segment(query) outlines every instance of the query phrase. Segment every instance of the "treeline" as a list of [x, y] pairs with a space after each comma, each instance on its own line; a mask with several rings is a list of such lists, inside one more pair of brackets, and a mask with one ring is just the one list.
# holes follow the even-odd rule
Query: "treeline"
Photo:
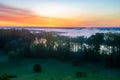
[[120, 33], [96, 33], [96, 34], [89, 37], [81, 36], [82, 37], [72, 38], [60, 36], [57, 36], [50, 33], [31, 33], [27, 30], [21, 29], [22, 30], [10, 29], [3, 30], [5, 29], [0, 29], [0, 51], [1, 51], [8, 55], [11, 60], [14, 59], [19, 59], [27, 57], [28, 58], [52, 58], [57, 59], [63, 61], [68, 61], [72, 62], [73, 65], [78, 65], [82, 63], [88, 62], [105, 64], [105, 65], [113, 67], [120, 68]]
[[30, 46], [32, 41], [34, 40], [34, 36], [27, 30], [21, 29], [23, 30], [9, 29], [0, 29], [0, 50], [4, 52], [4, 53], [9, 55], [11, 59], [13, 56], [15, 59], [15, 55], [17, 57], [18, 56], [19, 58], [21, 54], [22, 57], [24, 53], [25, 56], [25, 54], [30, 53], [29, 46]]

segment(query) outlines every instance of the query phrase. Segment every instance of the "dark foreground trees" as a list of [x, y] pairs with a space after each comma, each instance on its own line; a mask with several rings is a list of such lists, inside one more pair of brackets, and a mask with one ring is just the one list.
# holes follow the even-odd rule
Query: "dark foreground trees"
[[23, 54], [23, 56], [27, 54], [28, 52], [29, 54], [29, 47], [31, 43], [34, 39], [33, 35], [27, 30], [23, 29], [22, 30], [12, 29], [7, 29], [3, 30], [5, 29], [0, 29], [0, 50], [4, 51], [5, 53], [11, 56], [11, 57], [16, 55], [17, 57], [17, 54], [22, 56]]
[[89, 37], [85, 37], [83, 36], [75, 38], [72, 38], [60, 36], [56, 36], [50, 33], [31, 33], [27, 30], [21, 29], [23, 30], [9, 29], [5, 29], [7, 30], [1, 29], [0, 30], [0, 50], [4, 52], [8, 55], [10, 59], [20, 59], [24, 57], [31, 58], [53, 58], [58, 59], [62, 61], [71, 61], [73, 64], [78, 65], [76, 64], [81, 64], [81, 62], [89, 62], [100, 63], [108, 65], [108, 66], [120, 68], [120, 33], [96, 33], [96, 34]]

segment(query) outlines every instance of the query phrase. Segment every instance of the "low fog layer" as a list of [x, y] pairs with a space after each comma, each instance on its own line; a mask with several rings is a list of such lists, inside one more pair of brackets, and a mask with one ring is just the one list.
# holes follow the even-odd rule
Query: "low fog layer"
[[[120, 28], [119, 27], [107, 28], [32, 28], [34, 27], [28, 28], [24, 27], [24, 29], [26, 29], [33, 33], [34, 33], [49, 32], [55, 35], [66, 36], [75, 38], [74, 37], [84, 36], [88, 37], [97, 33], [120, 33]], [[10, 28], [12, 27], [1, 27], [0, 29], [12, 29]], [[17, 28], [13, 27], [12, 28], [15, 29], [23, 29], [23, 27], [15, 27]]]
[[110, 33], [108, 32], [115, 33], [120, 33], [120, 29], [104, 29], [94, 28], [90, 28], [76, 29], [78, 28], [70, 29], [42, 29], [44, 28], [40, 29], [35, 28], [31, 29], [28, 30], [31, 30], [33, 32], [38, 32], [36, 33], [43, 32], [49, 32], [59, 35], [64, 36], [73, 37], [84, 36], [88, 37], [96, 33]]

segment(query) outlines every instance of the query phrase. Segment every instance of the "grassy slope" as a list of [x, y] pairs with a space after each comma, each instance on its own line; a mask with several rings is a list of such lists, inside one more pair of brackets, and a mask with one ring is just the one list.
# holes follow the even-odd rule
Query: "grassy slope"
[[[119, 69], [115, 69], [105, 68], [102, 66], [87, 64], [82, 64], [79, 66], [73, 66], [69, 63], [64, 63], [59, 61], [53, 60], [36, 60], [38, 59], [35, 60], [25, 59], [21, 61], [9, 61], [2, 63], [0, 63], [0, 73], [4, 74], [2, 73], [14, 74], [18, 75], [18, 78], [11, 79], [14, 80], [120, 80], [120, 71]], [[42, 72], [40, 73], [34, 73], [33, 70], [33, 65], [36, 63], [40, 63], [42, 67]], [[88, 75], [88, 77], [84, 78], [76, 78], [75, 76], [75, 72], [78, 71], [82, 71], [87, 73]], [[94, 74], [91, 72], [94, 70], [98, 71], [98, 73]]]

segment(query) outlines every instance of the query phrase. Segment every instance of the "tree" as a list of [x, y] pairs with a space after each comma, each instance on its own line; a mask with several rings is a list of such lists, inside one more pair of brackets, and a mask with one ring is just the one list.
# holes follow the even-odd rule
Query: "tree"
[[87, 40], [87, 42], [89, 46], [89, 54], [90, 52], [92, 59], [91, 57], [92, 61], [99, 61], [100, 59], [100, 45], [102, 45], [104, 41], [104, 34], [102, 33], [97, 33], [94, 35], [90, 36]]

